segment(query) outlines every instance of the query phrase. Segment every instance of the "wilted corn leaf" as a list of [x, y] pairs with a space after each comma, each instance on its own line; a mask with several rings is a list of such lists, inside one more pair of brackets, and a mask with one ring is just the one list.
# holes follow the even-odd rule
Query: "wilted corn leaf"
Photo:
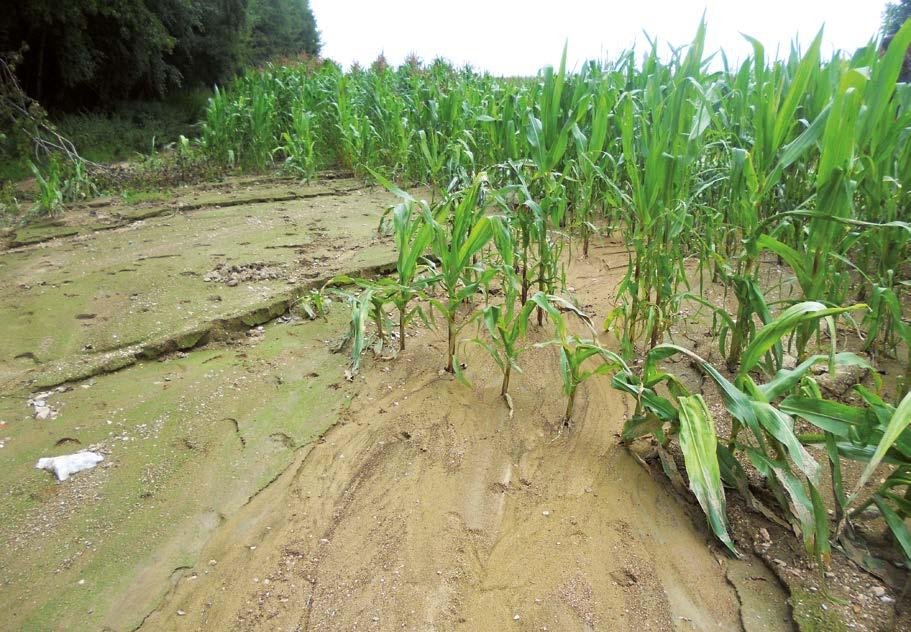
[[679, 438], [691, 489], [696, 496], [714, 533], [730, 551], [739, 557], [740, 555], [729, 535], [725, 510], [725, 500], [716, 450], [717, 444], [714, 423], [701, 395], [697, 394], [691, 396], [678, 398], [680, 409], [680, 434]]

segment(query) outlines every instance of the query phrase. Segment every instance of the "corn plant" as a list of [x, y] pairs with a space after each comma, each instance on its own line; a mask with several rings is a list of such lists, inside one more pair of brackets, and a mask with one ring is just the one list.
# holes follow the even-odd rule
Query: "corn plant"
[[[736, 460], [736, 454], [743, 454], [766, 479], [787, 520], [802, 537], [809, 554], [825, 558], [829, 555], [828, 526], [825, 507], [820, 496], [820, 466], [803, 446], [794, 431], [793, 419], [773, 402], [793, 389], [814, 365], [827, 361], [833, 373], [837, 365], [856, 364], [868, 366], [861, 358], [849, 353], [835, 353], [833, 317], [853, 308], [827, 308], [822, 304], [806, 302], [791, 307], [761, 329], [744, 351], [739, 372], [732, 383], [707, 361], [685, 348], [670, 344], [658, 345], [648, 352], [639, 375], [623, 369], [615, 377], [613, 386], [636, 397], [636, 413], [626, 424], [622, 436], [626, 441], [652, 433], [665, 445], [671, 436], [679, 435], [690, 484], [706, 514], [713, 532], [733, 552], [737, 553], [730, 536], [724, 509], [723, 480], [740, 490], [755, 508], [762, 505], [750, 492], [743, 470]], [[709, 437], [715, 435], [715, 424], [703, 403], [689, 391], [677, 377], [659, 369], [660, 362], [679, 353], [691, 359], [716, 386], [726, 409], [733, 419], [731, 434], [724, 445]], [[816, 323], [821, 319], [826, 322], [834, 343], [830, 353], [814, 355], [793, 368], [782, 368], [774, 359], [782, 341], [806, 322]], [[756, 385], [750, 371], [762, 369], [770, 377], [768, 382]], [[662, 396], [656, 388], [665, 385], [675, 401]], [[744, 429], [750, 433], [750, 441], [740, 441], [739, 436]], [[769, 516], [775, 515], [763, 507], [762, 512]]]
[[471, 340], [484, 348], [492, 357], [502, 372], [501, 393], [511, 413], [514, 407], [509, 393], [510, 381], [513, 371], [521, 374], [521, 368], [518, 362], [519, 356], [529, 348], [520, 343], [527, 333], [528, 321], [536, 306], [543, 306], [549, 298], [540, 293], [535, 293], [525, 305], [518, 305], [518, 282], [514, 270], [507, 266], [501, 266], [500, 271], [500, 280], [504, 298], [501, 304], [486, 305], [479, 315], [487, 330], [490, 341], [479, 338]]
[[493, 236], [495, 231], [508, 230], [501, 218], [485, 215], [486, 202], [486, 178], [482, 175], [478, 176], [470, 187], [449, 196], [433, 211], [425, 207], [423, 211], [424, 220], [431, 229], [430, 249], [438, 264], [437, 283], [445, 296], [441, 299], [432, 299], [431, 304], [445, 318], [447, 327], [447, 358], [446, 371], [454, 374], [456, 370], [456, 343], [459, 332], [464, 325], [458, 322], [459, 311], [469, 298], [493, 278], [496, 270], [475, 265], [474, 258]]
[[[816, 389], [809, 389], [808, 393], [790, 396], [780, 403], [782, 410], [802, 418], [822, 431], [822, 438], [808, 437], [810, 441], [824, 442], [830, 463], [833, 493], [836, 503], [837, 533], [852, 519], [871, 506], [875, 506], [902, 549], [906, 560], [911, 561], [911, 536], [905, 522], [911, 515], [911, 432], [907, 429], [911, 420], [911, 395], [907, 395], [893, 408], [874, 393], [861, 386], [854, 388], [867, 406], [859, 407], [822, 399]], [[867, 464], [852, 491], [847, 491], [841, 467], [842, 457]], [[857, 504], [858, 494], [885, 460], [894, 466], [874, 491], [862, 503]]]
[[249, 159], [252, 166], [257, 170], [264, 170], [272, 161], [272, 156], [275, 145], [275, 135], [276, 95], [264, 81], [264, 85], [257, 85], [254, 89], [250, 105], [248, 125], [250, 130]]
[[47, 174], [43, 174], [35, 164], [29, 161], [29, 167], [35, 178], [37, 189], [36, 206], [41, 214], [52, 215], [59, 211], [64, 202], [59, 162], [53, 158], [48, 163]]
[[[546, 342], [536, 344], [537, 347], [555, 346], [559, 348], [560, 373], [567, 404], [562, 420], [563, 427], [569, 427], [572, 422], [578, 388], [583, 382], [592, 377], [629, 369], [621, 357], [615, 353], [602, 347], [595, 337], [595, 330], [589, 316], [568, 302], [551, 297], [545, 301], [538, 301], [539, 307], [547, 313], [553, 325], [557, 337]], [[591, 338], [582, 338], [572, 333], [560, 309], [573, 313], [584, 325]]]
[[364, 351], [369, 347], [369, 338], [367, 334], [367, 326], [370, 319], [370, 314], [373, 307], [373, 289], [368, 287], [363, 289], [360, 295], [336, 289], [334, 293], [339, 296], [348, 303], [351, 315], [348, 334], [334, 350], [341, 351], [347, 346], [351, 347], [349, 367], [345, 370], [345, 378], [350, 381], [354, 379], [360, 368], [360, 364]]
[[[625, 354], [631, 354], [636, 341], [643, 338], [654, 347], [672, 322], [679, 296], [678, 286], [685, 282], [683, 241], [687, 238], [689, 215], [687, 210], [692, 198], [694, 174], [703, 145], [710, 107], [710, 94], [700, 86], [705, 31], [703, 23], [685, 57], [675, 62], [676, 68], [667, 85], [661, 85], [659, 75], [647, 75], [645, 89], [639, 94], [629, 93], [623, 97], [620, 116], [623, 157], [631, 190], [627, 215], [624, 220], [630, 257], [627, 273], [617, 289], [619, 305], [605, 322], [608, 329], [617, 321], [622, 325], [619, 335]], [[647, 65], [656, 65], [657, 53], [654, 49]]]
[[314, 174], [316, 170], [316, 155], [315, 151], [316, 141], [313, 126], [314, 114], [306, 109], [306, 104], [300, 101], [294, 104], [291, 113], [291, 130], [282, 133], [283, 144], [275, 150], [285, 155], [285, 166], [304, 179], [309, 180]]
[[[786, 171], [812, 148], [822, 133], [827, 111], [820, 115], [815, 122], [797, 135], [798, 122], [795, 116], [805, 95], [814, 71], [818, 68], [822, 31], [813, 41], [791, 77], [781, 65], [773, 72], [766, 67], [764, 49], [753, 37], [754, 57], [737, 76], [734, 93], [744, 101], [743, 108], [733, 110], [728, 124], [737, 124], [745, 130], [750, 147], [732, 147], [728, 182], [727, 224], [726, 237], [731, 244], [720, 252], [723, 256], [720, 267], [722, 277], [732, 286], [738, 306], [735, 319], [729, 327], [722, 327], [720, 342], [723, 354], [728, 331], [731, 337], [726, 357], [729, 369], [736, 370], [742, 350], [756, 332], [754, 314], [767, 323], [770, 316], [763, 293], [759, 285], [757, 264], [760, 252], [757, 242], [769, 214], [768, 207]], [[725, 257], [723, 250], [734, 250], [734, 243], [742, 243], [744, 248]]]
[[[428, 205], [425, 201], [417, 202], [412, 196], [378, 174], [372, 174], [389, 190], [400, 198], [402, 202], [392, 207], [393, 227], [397, 255], [396, 264], [396, 279], [391, 284], [391, 301], [398, 310], [399, 351], [405, 350], [405, 327], [416, 315], [425, 320], [420, 304], [413, 308], [409, 307], [414, 300], [423, 297], [423, 290], [437, 280], [432, 274], [426, 274], [421, 279], [422, 269], [429, 270], [429, 266], [422, 266], [420, 262], [424, 257], [434, 235], [433, 224], [427, 222], [426, 218], [431, 215]], [[419, 205], [422, 211], [417, 211]]]

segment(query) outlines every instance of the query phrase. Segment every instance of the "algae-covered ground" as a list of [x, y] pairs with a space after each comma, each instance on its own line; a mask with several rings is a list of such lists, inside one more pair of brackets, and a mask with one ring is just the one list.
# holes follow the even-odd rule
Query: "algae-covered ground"
[[[355, 181], [336, 181], [331, 188], [324, 185], [276, 189], [272, 183], [182, 196], [170, 205], [159, 202], [149, 208], [117, 207], [76, 212], [73, 219], [60, 221], [72, 230], [85, 226], [86, 216], [103, 214], [118, 227], [103, 231], [93, 230], [7, 251], [0, 258], [0, 318], [7, 334], [0, 339], [0, 383], [7, 386], [33, 379], [39, 386], [92, 374], [101, 366], [121, 366], [125, 356], [150, 349], [130, 349], [141, 342], [147, 347], [172, 341], [191, 347], [212, 324], [247, 314], [253, 304], [284, 311], [293, 289], [320, 281], [339, 273], [377, 265], [391, 259], [391, 242], [377, 235], [378, 218], [391, 196], [375, 188], [358, 188]], [[236, 285], [226, 276], [213, 281], [205, 280], [215, 270], [237, 268]], [[148, 218], [137, 220], [123, 219], [142, 214]], [[278, 199], [282, 202], [255, 202]]]
[[[0, 527], [0, 609], [3, 629], [134, 629], [196, 560], [214, 530], [288, 467], [298, 449], [323, 433], [346, 403], [345, 357], [330, 350], [347, 326], [344, 310], [333, 310], [326, 321], [286, 317], [256, 328], [287, 310], [295, 293], [336, 273], [383, 266], [392, 260], [390, 240], [377, 236], [377, 222], [392, 196], [349, 180], [314, 186], [280, 183], [245, 183], [214, 191], [184, 191], [137, 221], [141, 209], [113, 206], [75, 211], [59, 222], [75, 234], [0, 252], [0, 317], [5, 334], [0, 340]], [[61, 482], [34, 467], [37, 459], [91, 448], [105, 455], [102, 465]], [[27, 399], [46, 391], [53, 418], [36, 419]], [[87, 219], [102, 216], [116, 227], [98, 232]]]

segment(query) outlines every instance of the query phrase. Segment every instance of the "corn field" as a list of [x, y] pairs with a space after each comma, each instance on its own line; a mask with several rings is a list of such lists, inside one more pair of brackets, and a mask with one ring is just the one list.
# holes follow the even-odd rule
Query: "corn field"
[[[854, 537], [852, 519], [874, 508], [911, 564], [911, 468], [911, 333], [906, 304], [911, 277], [911, 87], [897, 82], [911, 34], [909, 21], [883, 51], [876, 41], [850, 55], [822, 59], [820, 33], [806, 50], [792, 49], [784, 59], [771, 59], [760, 42], [751, 40], [754, 53], [740, 65], [706, 55], [704, 24], [688, 46], [661, 57], [658, 45], [569, 71], [565, 60], [531, 78], [499, 78], [441, 63], [343, 71], [331, 62], [251, 71], [211, 97], [199, 145], [210, 160], [251, 171], [281, 167], [305, 179], [331, 167], [379, 182], [400, 197], [384, 229], [393, 231], [398, 254], [396, 274], [379, 281], [343, 278], [326, 289], [351, 305], [352, 372], [368, 345], [368, 326], [376, 330], [382, 346], [398, 331], [399, 349], [405, 349], [405, 326], [415, 318], [444, 327], [449, 345], [440, 366], [462, 380], [458, 356], [465, 343], [484, 347], [502, 371], [501, 394], [511, 411], [510, 378], [520, 371], [528, 329], [534, 322], [554, 333], [542, 346], [557, 348], [567, 405], [563, 423], [571, 425], [576, 390], [592, 376], [606, 374], [636, 402], [622, 439], [654, 438], [667, 471], [676, 469], [665, 448], [678, 442], [689, 485], [717, 538], [738, 555], [725, 514], [725, 492], [737, 491], [750, 507], [801, 536], [809, 555], [826, 561], [833, 546]], [[624, 243], [629, 256], [613, 310], [596, 321], [566, 297], [566, 266], [607, 230]], [[712, 363], [672, 338], [685, 304], [710, 312], [720, 362]], [[720, 396], [733, 427], [721, 437], [704, 399], [668, 368], [675, 355], [694, 363]], [[833, 373], [850, 366], [867, 369], [875, 384], [855, 386], [853, 403], [826, 397], [815, 380], [819, 364]], [[787, 269], [789, 293], [770, 293], [763, 272], [772, 261]], [[895, 381], [882, 384], [875, 364], [886, 359], [902, 367]], [[431, 201], [416, 200], [404, 188], [424, 184], [434, 192]], [[861, 462], [863, 474], [849, 481], [842, 471], [846, 461]], [[769, 493], [759, 497], [747, 469], [760, 475]], [[727, 300], [718, 302], [706, 293], [709, 284], [723, 287]], [[611, 351], [598, 340], [602, 329], [617, 343]], [[825, 496], [834, 498], [834, 521], [829, 519]]]

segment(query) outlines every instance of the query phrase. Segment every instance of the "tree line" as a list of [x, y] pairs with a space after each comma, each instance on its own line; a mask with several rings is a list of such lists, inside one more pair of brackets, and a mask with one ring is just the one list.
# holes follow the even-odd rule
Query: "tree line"
[[244, 66], [255, 65], [279, 56], [318, 55], [321, 43], [309, 0], [30, 0], [10, 3], [0, 17], [0, 54], [15, 56], [18, 82], [31, 97], [51, 107], [70, 110], [85, 107], [102, 107], [116, 100], [159, 98], [181, 87], [207, 85], [226, 79]]

